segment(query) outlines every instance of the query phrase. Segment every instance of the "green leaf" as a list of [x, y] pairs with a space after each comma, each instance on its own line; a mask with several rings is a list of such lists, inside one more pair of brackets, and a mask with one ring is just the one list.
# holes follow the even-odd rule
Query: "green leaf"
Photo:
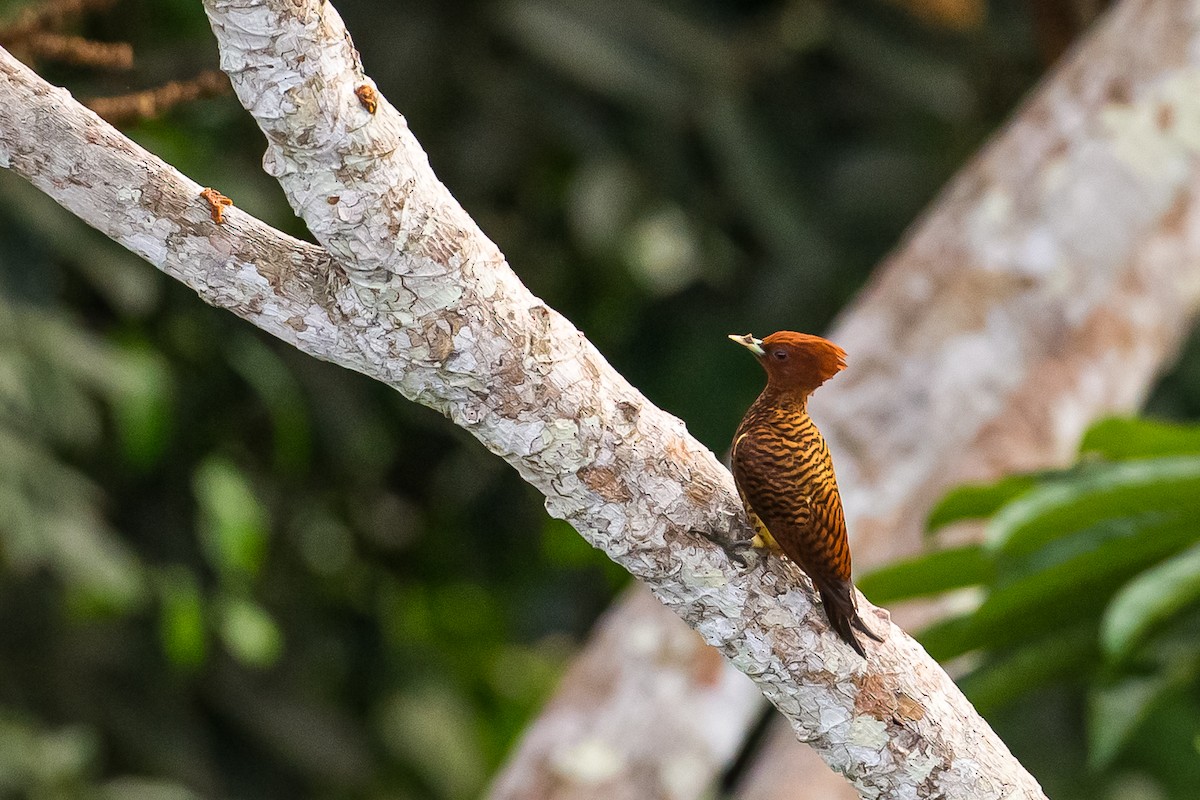
[[251, 578], [257, 575], [265, 556], [267, 541], [267, 513], [256, 497], [248, 480], [234, 464], [222, 458], [209, 458], [198, 467], [194, 477], [194, 490], [201, 516], [199, 527], [206, 556], [213, 567], [227, 577]]
[[251, 601], [240, 598], [228, 598], [220, 606], [220, 635], [231, 655], [246, 665], [261, 668], [274, 664], [282, 653], [283, 645], [283, 636], [273, 619], [262, 607]]
[[959, 680], [959, 685], [978, 711], [985, 716], [1020, 699], [1035, 689], [1056, 681], [1084, 676], [1095, 662], [1095, 625], [1089, 622], [1072, 629], [1057, 631], [1002, 658], [991, 660]]
[[898, 600], [935, 594], [950, 590], [988, 582], [993, 574], [992, 560], [981, 545], [968, 545], [964, 547], [934, 551], [911, 559], [890, 564], [865, 576], [857, 582], [858, 588], [874, 603], [889, 603]]
[[1200, 457], [1175, 457], [1089, 466], [1074, 474], [1040, 485], [1007, 505], [994, 516], [987, 530], [987, 546], [1008, 554], [1028, 554], [1056, 539], [1115, 518], [1129, 518], [1141, 513], [1153, 513], [1173, 509], [1200, 510]]
[[996, 554], [996, 578], [991, 589], [997, 590], [1093, 551], [1108, 541], [1137, 535], [1147, 527], [1181, 519], [1179, 512], [1157, 512], [1104, 520], [1081, 530], [1070, 532], [1051, 541], [1041, 548], [1028, 553]]
[[199, 666], [204, 662], [207, 652], [207, 643], [203, 599], [194, 577], [188, 570], [180, 567], [164, 571], [159, 582], [161, 602], [159, 618], [159, 636], [164, 651], [169, 660], [177, 666], [188, 668]]
[[1200, 453], [1200, 426], [1174, 423], [1154, 420], [1129, 418], [1111, 418], [1095, 424], [1085, 435], [1080, 449], [1083, 454], [1094, 453], [1111, 460], [1120, 460]]
[[1200, 532], [1191, 519], [1182, 517], [1157, 522], [1100, 542], [1093, 547], [1051, 567], [1028, 574], [992, 592], [972, 615], [947, 629], [931, 628], [932, 640], [927, 644], [926, 635], [920, 637], [935, 658], [944, 659], [981, 647], [993, 649], [1031, 640], [1057, 628], [1096, 614], [1129, 577], [1194, 542]]
[[949, 492], [931, 511], [926, 524], [928, 532], [933, 532], [952, 523], [966, 520], [987, 518], [991, 516], [1007, 503], [1037, 485], [1038, 479], [1036, 475], [1012, 475], [989, 484], [969, 484], [958, 487]]
[[1183, 670], [1157, 672], [1142, 676], [1127, 676], [1113, 683], [1094, 688], [1090, 695], [1087, 722], [1088, 754], [1090, 764], [1095, 770], [1107, 766], [1129, 742], [1132, 736], [1148, 717], [1162, 698], [1176, 688], [1184, 676]]
[[1105, 653], [1113, 660], [1123, 660], [1151, 632], [1184, 609], [1200, 600], [1200, 545], [1196, 545], [1140, 574], [1121, 589], [1109, 605], [1104, 615], [1101, 628], [1101, 639]]
[[167, 446], [172, 426], [171, 381], [170, 373], [162, 358], [147, 345], [139, 344], [124, 346], [122, 356], [122, 378], [119, 390], [113, 393], [112, 408], [116, 431], [126, 462], [139, 469], [148, 469], [160, 459]]

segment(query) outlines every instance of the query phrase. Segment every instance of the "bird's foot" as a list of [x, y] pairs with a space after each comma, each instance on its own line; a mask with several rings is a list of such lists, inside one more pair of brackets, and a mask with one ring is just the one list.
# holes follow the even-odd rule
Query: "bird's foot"
[[[718, 546], [726, 553], [730, 560], [738, 565], [743, 569], [750, 569], [753, 565], [747, 555], [758, 550], [758, 546], [753, 539], [743, 539], [731, 540], [721, 533], [696, 529], [692, 529], [691, 533], [707, 540]], [[757, 563], [758, 557], [753, 560]]]

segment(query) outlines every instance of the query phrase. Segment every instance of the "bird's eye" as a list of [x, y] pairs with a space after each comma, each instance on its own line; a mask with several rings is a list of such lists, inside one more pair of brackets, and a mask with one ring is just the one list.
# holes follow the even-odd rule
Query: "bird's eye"
[[778, 360], [782, 361], [787, 359], [787, 352], [783, 350], [774, 350], [773, 353], [773, 357]]

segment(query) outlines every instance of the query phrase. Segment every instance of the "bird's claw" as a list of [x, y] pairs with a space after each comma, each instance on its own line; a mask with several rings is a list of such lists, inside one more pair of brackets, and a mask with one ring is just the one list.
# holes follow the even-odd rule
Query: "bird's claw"
[[751, 539], [743, 539], [731, 540], [720, 534], [709, 531], [694, 529], [690, 532], [715, 544], [725, 552], [731, 561], [737, 564], [743, 569], [749, 569], [752, 565], [747, 557], [748, 553], [755, 550]]

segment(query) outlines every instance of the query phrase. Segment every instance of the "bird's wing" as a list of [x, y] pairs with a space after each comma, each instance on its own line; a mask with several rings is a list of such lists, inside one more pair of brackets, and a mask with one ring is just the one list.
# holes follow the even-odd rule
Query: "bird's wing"
[[828, 451], [823, 441], [808, 444], [791, 441], [769, 431], [751, 430], [737, 435], [732, 452], [733, 474], [739, 490], [751, 512], [757, 515], [782, 550], [819, 584], [837, 584], [850, 580], [851, 564], [844, 515]]
[[864, 623], [857, 611], [851, 575], [851, 561], [843, 511], [828, 449], [819, 433], [802, 441], [790, 440], [768, 430], [740, 431], [735, 440], [731, 459], [735, 481], [749, 514], [763, 525], [784, 553], [808, 574], [819, 593], [832, 629], [865, 658], [865, 652], [856, 630], [877, 641], [882, 639]]

